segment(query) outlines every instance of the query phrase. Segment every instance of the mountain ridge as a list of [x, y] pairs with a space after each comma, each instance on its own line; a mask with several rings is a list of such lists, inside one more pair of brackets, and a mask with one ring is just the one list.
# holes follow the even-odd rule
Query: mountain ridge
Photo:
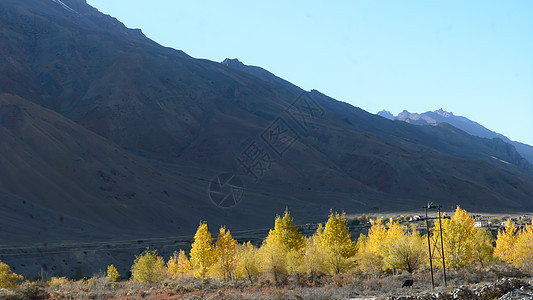
[[[332, 210], [353, 214], [389, 211], [418, 211], [427, 201], [442, 204], [444, 210], [453, 210], [457, 204], [471, 211], [513, 212], [533, 211], [533, 172], [530, 165], [509, 145], [499, 140], [474, 137], [450, 125], [422, 126], [388, 120], [314, 90], [304, 91], [264, 69], [229, 60], [223, 63], [193, 58], [181, 51], [164, 47], [128, 29], [116, 19], [102, 14], [82, 0], [61, 0], [79, 14], [74, 14], [51, 0], [0, 1], [0, 53], [0, 227], [1, 245], [48, 243], [52, 241], [86, 242], [123, 239], [134, 240], [142, 248], [144, 238], [185, 236], [190, 238], [201, 221], [207, 221], [212, 230], [224, 225], [233, 231], [271, 228], [273, 217], [288, 208], [299, 224], [323, 221]], [[45, 254], [46, 262], [72, 273], [80, 263], [86, 272], [96, 272], [112, 262], [128, 269], [137, 248], [131, 248], [123, 260], [114, 260], [113, 253], [77, 251], [68, 256]], [[32, 277], [44, 265], [43, 256], [26, 258], [6, 255], [6, 261]], [[236, 204], [228, 208], [219, 201], [225, 195]], [[226, 178], [240, 178], [224, 186]]]
[[[82, 187], [88, 190], [88, 197], [77, 193], [78, 200], [96, 204], [89, 210], [87, 223], [95, 224], [110, 211], [98, 215], [96, 205], [108, 197], [114, 203], [117, 189], [121, 202], [132, 196], [142, 205], [155, 201], [150, 214], [138, 217], [139, 210], [120, 210], [120, 205], [110, 206], [119, 216], [111, 226], [117, 234], [133, 234], [126, 227], [137, 228], [158, 214], [175, 214], [160, 220], [164, 233], [152, 226], [145, 229], [146, 234], [165, 234], [177, 229], [188, 231], [203, 219], [217, 226], [223, 224], [236, 229], [270, 225], [272, 216], [288, 207], [295, 217], [305, 222], [322, 219], [331, 209], [362, 212], [378, 206], [393, 210], [414, 207], [429, 200], [451, 206], [461, 203], [467, 209], [485, 203], [486, 209], [530, 210], [533, 191], [531, 166], [504, 143], [474, 138], [454, 128], [435, 126], [429, 128], [385, 120], [361, 109], [331, 98], [315, 90], [306, 92], [263, 69], [228, 60], [225, 64], [198, 59], [132, 34], [118, 20], [102, 14], [82, 1], [66, 0], [62, 1], [82, 16], [75, 16], [57, 4], [48, 7], [38, 0], [17, 1], [7, 0], [0, 4], [0, 37], [9, 42], [5, 48], [0, 48], [0, 92], [19, 96], [57, 114], [54, 118], [68, 120], [67, 128], [54, 129], [57, 135], [88, 148], [89, 144], [68, 133], [68, 127], [90, 132], [95, 144], [112, 158], [115, 149], [122, 157], [110, 162], [99, 155], [98, 166], [114, 165], [100, 172], [91, 168], [76, 182], [67, 180], [75, 161], [60, 168], [48, 168], [49, 154], [37, 153], [33, 155], [41, 160], [31, 161], [37, 174], [59, 174], [57, 180], [66, 191]], [[242, 176], [245, 191], [243, 200], [232, 209], [219, 209], [209, 198], [210, 181], [223, 172]], [[268, 162], [255, 179], [240, 163], [251, 146], [259, 146], [261, 153], [270, 154]], [[20, 198], [29, 197], [37, 204], [60, 210], [57, 193], [44, 200], [29, 194], [26, 187], [6, 186], [9, 194]], [[292, 134], [288, 147], [269, 139], [281, 125]], [[140, 168], [130, 180], [114, 178], [112, 170], [125, 170], [133, 162]], [[80, 157], [76, 147], [66, 147], [65, 157]], [[96, 185], [95, 181], [115, 181], [117, 186], [110, 189], [109, 184]], [[183, 209], [167, 208], [169, 203], [176, 203]], [[35, 193], [46, 195], [41, 186]], [[12, 136], [15, 128], [5, 128]], [[138, 224], [129, 225], [131, 220], [139, 220]], [[45, 114], [36, 107], [36, 115]], [[14, 143], [12, 147], [29, 147]]]
[[411, 113], [405, 110], [400, 113], [396, 116], [393, 116], [390, 112], [383, 110], [377, 113], [381, 116], [393, 120], [398, 120], [417, 125], [434, 125], [443, 122], [448, 123], [472, 135], [491, 139], [498, 138], [507, 143], [513, 145], [516, 149], [529, 163], [533, 164], [533, 146], [511, 140], [505, 136], [489, 129], [474, 121], [462, 116], [455, 116], [453, 113], [445, 111], [442, 108], [433, 112], [429, 111], [424, 113]]

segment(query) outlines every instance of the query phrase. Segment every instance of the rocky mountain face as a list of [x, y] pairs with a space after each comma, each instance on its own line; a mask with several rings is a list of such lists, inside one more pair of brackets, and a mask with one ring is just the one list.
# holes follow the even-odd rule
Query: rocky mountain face
[[303, 91], [296, 86], [289, 82], [283, 79], [260, 67], [254, 66], [249, 66], [244, 64], [237, 59], [230, 59], [228, 58], [220, 63], [234, 70], [241, 71], [252, 75], [260, 79], [275, 85], [277, 86], [281, 86], [295, 93], [299, 93]]
[[[71, 238], [74, 234], [80, 238], [97, 237], [104, 238], [110, 235], [133, 234], [150, 234], [177, 219], [188, 220], [189, 213], [181, 209], [194, 203], [187, 195], [186, 186], [180, 186], [176, 179], [160, 172], [139, 158], [123, 150], [105, 139], [52, 111], [16, 96], [0, 94], [0, 188], [4, 195], [2, 199], [2, 221], [5, 228], [16, 228], [20, 230], [4, 230], [0, 235], [2, 241], [11, 241], [43, 239], [50, 241]], [[193, 223], [197, 222], [194, 218], [189, 221]]]
[[501, 140], [514, 146], [517, 152], [531, 164], [533, 164], [533, 146], [511, 140], [505, 136], [496, 132], [490, 130], [476, 122], [462, 116], [457, 116], [450, 112], [446, 112], [442, 108], [433, 112], [429, 111], [421, 114], [408, 112], [404, 110], [396, 116], [393, 116], [389, 111], [382, 111], [377, 114], [391, 120], [398, 120], [417, 125], [435, 125], [438, 123], [447, 123], [472, 135], [485, 138], [492, 139], [496, 138]]
[[[261, 68], [247, 66], [233, 59], [220, 63], [193, 58], [178, 50], [162, 47], [135, 30], [128, 29], [117, 20], [102, 14], [81, 0], [5, 0], [0, 3], [0, 161], [0, 204], [3, 208], [0, 224], [5, 230], [0, 235], [1, 243], [58, 240], [73, 240], [180, 235], [192, 235], [200, 220], [208, 221], [211, 228], [224, 224], [232, 230], [269, 227], [274, 217], [288, 207], [298, 223], [323, 221], [331, 209], [353, 213], [368, 212], [376, 209], [394, 211], [415, 211], [430, 200], [451, 209], [458, 204], [469, 210], [508, 211], [533, 210], [533, 175], [531, 165], [511, 146], [499, 140], [474, 137], [450, 125], [421, 126], [384, 119], [315, 91], [306, 92]], [[48, 234], [29, 234], [35, 226]]]

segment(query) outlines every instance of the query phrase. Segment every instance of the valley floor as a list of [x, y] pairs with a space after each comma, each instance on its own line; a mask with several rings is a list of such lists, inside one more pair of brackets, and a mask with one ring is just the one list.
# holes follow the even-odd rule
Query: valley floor
[[[321, 277], [315, 285], [306, 278], [289, 277], [282, 283], [274, 285], [266, 278], [261, 278], [252, 284], [246, 281], [225, 282], [216, 280], [184, 279], [176, 281], [170, 280], [155, 284], [141, 284], [133, 281], [111, 282], [102, 276], [78, 281], [67, 281], [54, 284], [46, 283], [26, 283], [14, 290], [0, 290], [0, 299], [166, 299], [392, 299], [514, 299], [533, 299], [533, 273], [520, 270], [506, 264], [497, 264], [484, 269], [472, 268], [448, 272], [448, 287], [444, 287], [441, 273], [435, 274], [436, 289], [431, 289], [431, 278], [427, 269], [413, 275], [406, 274], [373, 276], [355, 274]], [[414, 283], [411, 289], [401, 287], [405, 279], [413, 279]]]

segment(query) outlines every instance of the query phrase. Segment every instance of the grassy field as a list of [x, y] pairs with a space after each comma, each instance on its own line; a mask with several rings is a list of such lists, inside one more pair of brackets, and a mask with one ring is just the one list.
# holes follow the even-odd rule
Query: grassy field
[[[435, 272], [436, 289], [431, 289], [431, 278], [427, 269], [414, 274], [405, 274], [370, 276], [357, 273], [322, 277], [314, 284], [307, 278], [286, 277], [282, 283], [275, 285], [268, 278], [262, 277], [252, 284], [244, 280], [227, 282], [215, 280], [205, 280], [190, 278], [178, 280], [168, 280], [155, 284], [141, 284], [131, 280], [109, 282], [103, 275], [76, 281], [66, 281], [57, 283], [43, 282], [24, 283], [19, 288], [12, 290], [0, 290], [0, 299], [417, 299], [431, 299], [431, 295], [439, 294], [442, 299], [488, 299], [495, 299], [510, 293], [520, 293], [533, 297], [533, 273], [520, 270], [505, 264], [496, 264], [484, 269], [471, 268], [448, 272], [448, 287], [444, 287], [442, 273]], [[401, 287], [403, 282], [408, 279], [413, 279], [414, 283], [411, 289]]]

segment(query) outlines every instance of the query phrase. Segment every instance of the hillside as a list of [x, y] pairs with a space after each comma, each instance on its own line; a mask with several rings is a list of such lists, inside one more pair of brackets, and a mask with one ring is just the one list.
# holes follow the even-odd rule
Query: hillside
[[[43, 218], [31, 220], [32, 228], [53, 219], [53, 231], [47, 236], [19, 234], [31, 231], [24, 221], [16, 222], [8, 218], [0, 220], [7, 233], [2, 243], [11, 243], [13, 239], [30, 242], [51, 238], [77, 240], [124, 236], [163, 236], [179, 233], [190, 234], [202, 219], [214, 227], [224, 224], [233, 230], [263, 228], [270, 225], [273, 216], [288, 207], [298, 220], [309, 222], [321, 219], [333, 209], [357, 213], [372, 210], [415, 210], [430, 200], [450, 208], [460, 203], [466, 209], [493, 211], [516, 211], [533, 210], [533, 175], [531, 165], [511, 147], [502, 141], [473, 137], [451, 126], [419, 126], [387, 120], [326, 96], [317, 91], [305, 92], [265, 70], [228, 61], [224, 64], [190, 57], [181, 51], [162, 47], [135, 30], [128, 29], [116, 19], [104, 15], [80, 0], [64, 0], [64, 5], [52, 0], [7, 0], [0, 3], [0, 38], [5, 41], [0, 49], [0, 90], [5, 107], [1, 116], [1, 189], [5, 195], [2, 204], [30, 202]], [[245, 188], [211, 185], [211, 181], [220, 173], [237, 174]], [[239, 203], [233, 207], [218, 207], [210, 200], [228, 192]], [[261, 153], [246, 170], [242, 161], [254, 154]], [[59, 230], [62, 220], [73, 222], [68, 231]], [[27, 214], [18, 205], [13, 211]]]
[[54, 112], [16, 96], [1, 94], [0, 100], [0, 188], [2, 195], [2, 227], [11, 229], [0, 232], [0, 239], [5, 242], [36, 240], [52, 241], [75, 238], [82, 239], [93, 237], [102, 238], [116, 237], [125, 234], [148, 235], [170, 226], [178, 219], [184, 224], [194, 224], [200, 215], [192, 210], [185, 212], [182, 207], [193, 206], [187, 186], [177, 178], [160, 172], [135, 156], [121, 149], [101, 137]]
[[497, 138], [514, 146], [517, 152], [526, 159], [529, 163], [533, 163], [533, 146], [511, 140], [505, 136], [489, 129], [474, 121], [462, 116], [457, 116], [450, 112], [440, 109], [433, 112], [429, 111], [421, 114], [408, 112], [404, 110], [396, 116], [393, 116], [389, 111], [382, 111], [377, 114], [381, 116], [393, 120], [398, 120], [417, 125], [434, 125], [438, 123], [447, 123], [472, 135], [490, 139]]

